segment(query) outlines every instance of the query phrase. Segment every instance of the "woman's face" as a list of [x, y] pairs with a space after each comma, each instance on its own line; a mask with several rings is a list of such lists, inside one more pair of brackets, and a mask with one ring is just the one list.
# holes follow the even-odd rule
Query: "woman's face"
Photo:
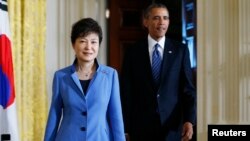
[[86, 62], [92, 62], [97, 57], [99, 48], [99, 38], [98, 34], [94, 33], [90, 33], [86, 35], [88, 36], [82, 37], [78, 37], [73, 45], [74, 50], [76, 55], [76, 57], [79, 61]]

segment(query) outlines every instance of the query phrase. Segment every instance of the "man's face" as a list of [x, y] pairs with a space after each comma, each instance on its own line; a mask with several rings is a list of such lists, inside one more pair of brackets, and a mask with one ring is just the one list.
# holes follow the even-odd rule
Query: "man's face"
[[143, 22], [144, 26], [148, 29], [150, 36], [157, 41], [166, 34], [169, 24], [169, 15], [168, 11], [164, 8], [153, 8], [149, 14], [148, 18], [145, 18]]

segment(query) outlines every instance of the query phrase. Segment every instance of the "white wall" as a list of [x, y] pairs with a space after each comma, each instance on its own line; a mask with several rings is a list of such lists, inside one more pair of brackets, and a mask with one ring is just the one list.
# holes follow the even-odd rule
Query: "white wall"
[[198, 141], [207, 141], [207, 131], [208, 124], [250, 124], [250, 45], [250, 9], [249, 11], [250, 4], [250, 0], [197, 0], [197, 37], [198, 63], [197, 76], [198, 114], [198, 130]]

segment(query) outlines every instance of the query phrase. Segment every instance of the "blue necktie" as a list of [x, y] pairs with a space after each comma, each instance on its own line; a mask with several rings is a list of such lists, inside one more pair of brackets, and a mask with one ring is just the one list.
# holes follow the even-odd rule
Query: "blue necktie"
[[152, 72], [155, 83], [157, 86], [159, 83], [160, 74], [161, 66], [161, 58], [159, 50], [158, 52], [158, 47], [160, 47], [159, 44], [157, 44], [154, 46], [154, 50], [152, 56]]

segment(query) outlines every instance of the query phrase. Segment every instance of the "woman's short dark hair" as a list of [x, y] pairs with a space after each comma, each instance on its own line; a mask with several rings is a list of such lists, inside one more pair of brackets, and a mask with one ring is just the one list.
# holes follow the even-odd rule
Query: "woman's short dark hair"
[[84, 37], [91, 33], [96, 33], [99, 37], [99, 44], [101, 44], [103, 36], [102, 30], [100, 24], [99, 26], [98, 22], [91, 18], [84, 18], [80, 20], [73, 24], [71, 34], [71, 43], [74, 44], [77, 38], [82, 37]]

